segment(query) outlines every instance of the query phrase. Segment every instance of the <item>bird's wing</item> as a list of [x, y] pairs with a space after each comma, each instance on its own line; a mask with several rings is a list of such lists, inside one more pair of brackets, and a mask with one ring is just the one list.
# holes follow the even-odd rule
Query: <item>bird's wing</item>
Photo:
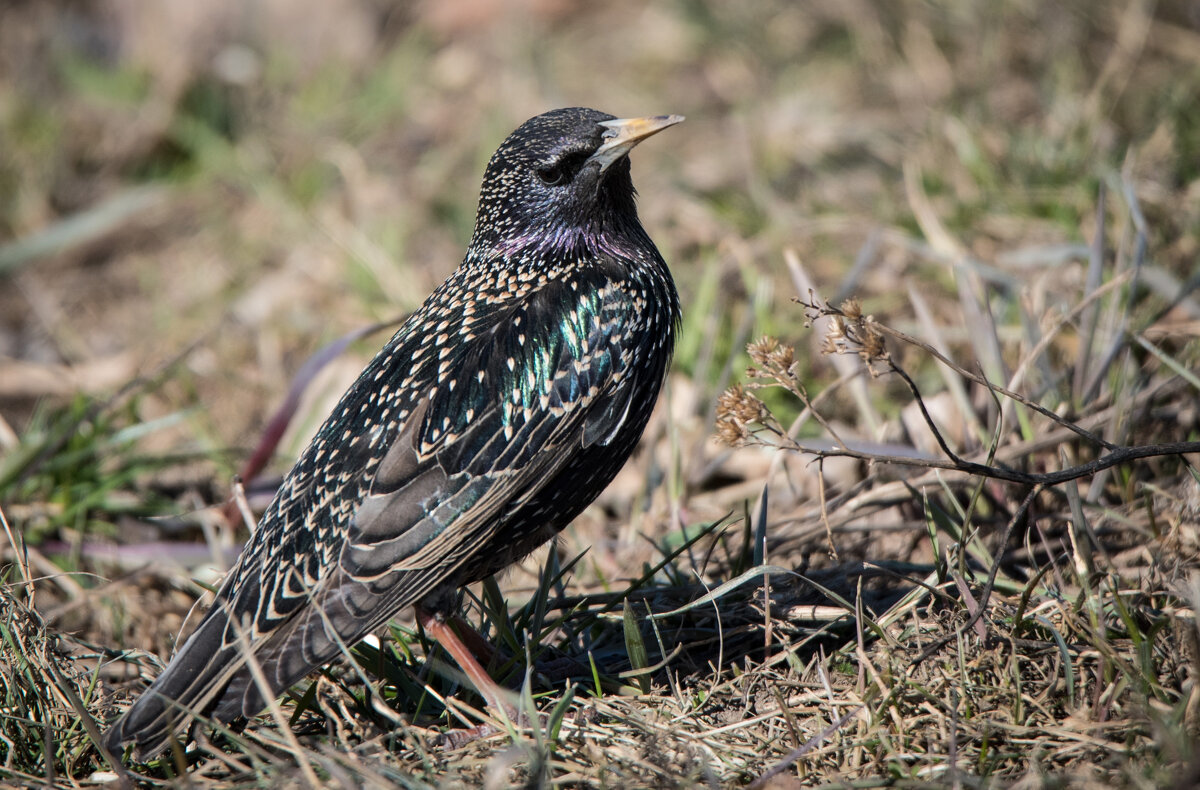
[[[472, 320], [431, 355], [427, 325], [402, 329], [393, 343], [411, 344], [412, 369], [387, 374], [418, 377], [422, 395], [410, 402], [398, 427], [389, 433], [383, 421], [359, 435], [347, 435], [348, 404], [363, 400], [363, 387], [381, 386], [382, 359], [404, 356], [389, 345], [357, 381], [281, 488], [271, 524], [266, 517], [218, 595], [217, 602], [165, 671], [106, 736], [110, 747], [136, 740], [141, 754], [156, 754], [179, 725], [181, 710], [212, 710], [218, 719], [259, 712], [264, 698], [250, 678], [239, 643], [250, 645], [272, 688], [279, 692], [417, 600], [454, 579], [457, 570], [504, 528], [504, 522], [589, 443], [610, 440], [629, 411], [621, 396], [631, 363], [622, 339], [635, 328], [634, 297], [624, 288], [615, 266], [576, 270], [575, 276], [536, 283], [518, 301], [494, 306], [477, 301]], [[312, 455], [323, 454], [330, 462], [320, 471]], [[345, 447], [329, 446], [341, 436]]]
[[588, 283], [576, 289], [570, 280], [543, 288], [489, 330], [490, 336], [471, 346], [454, 369], [461, 371], [454, 386], [444, 386], [420, 408], [419, 426], [410, 421], [411, 433], [392, 444], [376, 472], [372, 488], [355, 515], [340, 563], [349, 578], [366, 582], [395, 572], [454, 567], [500, 522], [503, 515], [532, 496], [585, 446], [611, 439], [627, 415], [629, 387], [623, 386], [630, 360], [621, 340], [631, 328], [631, 298], [620, 286]]
[[[447, 368], [455, 373], [418, 405], [373, 472], [371, 487], [355, 512], [335, 570], [314, 589], [277, 585], [276, 596], [307, 595], [319, 606], [305, 608], [268, 639], [260, 654], [273, 665], [273, 688], [283, 688], [338, 653], [338, 643], [351, 644], [450, 580], [479, 550], [495, 550], [493, 539], [502, 541], [506, 520], [539, 491], [588, 444], [610, 440], [628, 414], [625, 377], [631, 375], [624, 340], [635, 315], [630, 294], [601, 272], [590, 272], [591, 280], [552, 281], [529, 295], [466, 345], [455, 346], [461, 357]], [[289, 609], [290, 603], [275, 602], [275, 610]], [[260, 704], [256, 699], [242, 706], [246, 711]]]

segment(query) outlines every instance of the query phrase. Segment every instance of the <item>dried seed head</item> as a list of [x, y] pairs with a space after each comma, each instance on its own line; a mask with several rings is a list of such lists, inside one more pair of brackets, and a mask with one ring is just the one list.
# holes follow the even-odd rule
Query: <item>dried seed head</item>
[[770, 363], [782, 372], [790, 374], [796, 363], [793, 346], [781, 344], [771, 356]]
[[876, 321], [871, 315], [859, 322], [860, 334], [860, 357], [867, 363], [877, 360], [882, 360], [886, 355], [886, 345], [884, 337], [880, 331]]
[[857, 354], [870, 369], [873, 362], [888, 362], [885, 338], [873, 316], [863, 315], [860, 304], [852, 299], [843, 303], [841, 309], [830, 315], [830, 324], [822, 343], [821, 350], [823, 354]]
[[744, 429], [731, 420], [724, 419], [718, 417], [715, 424], [717, 439], [722, 443], [730, 446], [737, 447], [743, 445], [746, 441], [747, 435]]
[[765, 336], [747, 346], [747, 351], [752, 361], [760, 370], [752, 368], [747, 373], [754, 378], [770, 377], [775, 378], [782, 383], [792, 375], [792, 369], [796, 365], [794, 347], [782, 343], [774, 337]]
[[748, 426], [763, 423], [769, 416], [765, 405], [755, 396], [747, 391], [740, 385], [733, 385], [720, 396], [717, 403], [716, 422], [717, 437], [724, 443], [734, 446], [744, 444], [751, 434]]
[[764, 336], [757, 340], [747, 345], [747, 352], [753, 362], [762, 367], [766, 367], [771, 354], [778, 348], [779, 342], [776, 338], [769, 336]]
[[840, 315], [832, 315], [821, 346], [821, 353], [829, 355], [845, 352], [847, 340], [846, 324]]

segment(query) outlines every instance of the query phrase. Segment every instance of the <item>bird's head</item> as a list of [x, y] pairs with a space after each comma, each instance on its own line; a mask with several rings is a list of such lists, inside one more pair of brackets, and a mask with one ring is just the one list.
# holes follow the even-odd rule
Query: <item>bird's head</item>
[[684, 119], [677, 115], [622, 119], [587, 108], [567, 108], [544, 113], [525, 122], [506, 139], [489, 161], [481, 190], [472, 249], [483, 254], [511, 254], [530, 248], [566, 253], [582, 245], [594, 246], [620, 243], [622, 234], [640, 232], [627, 153], [640, 141]]

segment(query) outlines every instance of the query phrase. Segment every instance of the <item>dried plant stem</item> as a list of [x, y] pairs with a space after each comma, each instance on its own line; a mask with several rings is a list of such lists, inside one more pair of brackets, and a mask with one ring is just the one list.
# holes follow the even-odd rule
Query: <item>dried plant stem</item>
[[[756, 398], [741, 390], [726, 393], [726, 414], [737, 414], [736, 419], [727, 421], [723, 435], [728, 438], [734, 427], [741, 428], [740, 438], [811, 455], [819, 459], [830, 457], [849, 457], [875, 462], [962, 472], [969, 475], [1031, 486], [1050, 487], [1082, 478], [1121, 464], [1144, 458], [1200, 452], [1200, 442], [1173, 442], [1147, 445], [1121, 446], [1111, 443], [1075, 422], [1064, 418], [1025, 397], [955, 363], [930, 345], [863, 315], [854, 302], [836, 309], [810, 295], [810, 301], [796, 300], [807, 307], [810, 317], [821, 315], [836, 319], [825, 346], [828, 353], [858, 353], [867, 362], [882, 365], [885, 371], [899, 376], [909, 390], [945, 459], [889, 455], [853, 449], [833, 433], [837, 448], [824, 449], [807, 446], [783, 431]], [[915, 382], [886, 349], [884, 335], [922, 349], [964, 377], [984, 387], [995, 396], [1010, 398], [1046, 417], [1062, 428], [1108, 451], [1091, 461], [1052, 472], [1025, 472], [998, 463], [979, 463], [965, 459], [954, 452], [935, 423]], [[770, 378], [789, 389], [807, 405], [815, 418], [828, 428], [826, 423], [811, 405], [803, 388], [791, 379], [791, 367], [771, 363], [778, 359], [790, 363], [790, 349], [780, 350], [776, 340], [769, 344], [764, 339], [750, 353], [763, 370], [754, 372], [757, 377]], [[766, 442], [743, 427], [756, 418], [762, 428], [776, 437], [774, 442]], [[877, 376], [877, 368], [868, 367]]]
[[987, 580], [980, 594], [978, 604], [968, 620], [957, 629], [945, 635], [926, 647], [912, 662], [911, 666], [915, 667], [935, 654], [952, 641], [981, 621], [988, 607], [988, 602], [993, 590], [1000, 566], [1000, 556], [1004, 551], [1017, 525], [1024, 517], [1032, 503], [1045, 487], [1039, 485], [1033, 487], [1027, 494], [1018, 509], [1008, 522], [1002, 539], [999, 543], [998, 556], [993, 558]]

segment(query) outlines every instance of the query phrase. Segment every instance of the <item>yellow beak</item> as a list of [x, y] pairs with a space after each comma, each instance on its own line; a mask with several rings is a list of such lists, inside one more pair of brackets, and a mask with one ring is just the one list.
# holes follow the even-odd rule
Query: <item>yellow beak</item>
[[683, 115], [664, 115], [638, 118], [618, 119], [600, 122], [601, 126], [606, 127], [603, 143], [587, 161], [599, 163], [601, 173], [605, 172], [608, 167], [628, 154], [631, 149], [643, 140], [659, 132], [684, 120]]

